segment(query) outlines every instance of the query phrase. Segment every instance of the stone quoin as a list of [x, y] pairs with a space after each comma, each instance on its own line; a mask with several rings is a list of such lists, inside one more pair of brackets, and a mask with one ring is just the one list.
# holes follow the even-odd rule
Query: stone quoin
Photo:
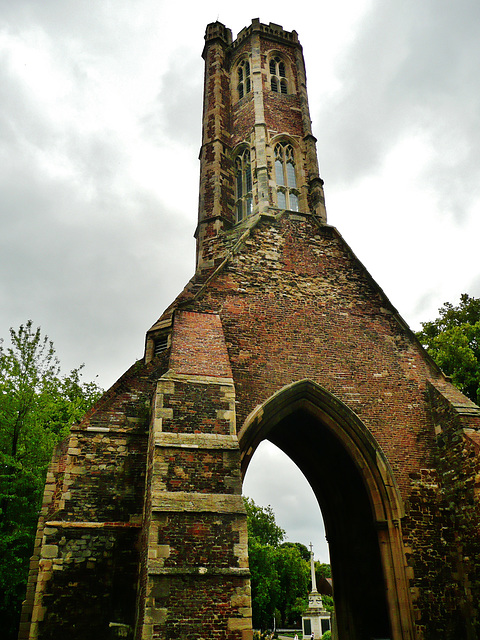
[[115, 383], [55, 450], [48, 473], [19, 635], [20, 640], [85, 640], [115, 638], [174, 640], [198, 639], [249, 640], [252, 636], [246, 517], [241, 495], [242, 478], [259, 443], [267, 438], [291, 457], [307, 478], [322, 510], [330, 548], [338, 637], [342, 640], [389, 638], [393, 640], [471, 640], [480, 637], [478, 606], [480, 599], [480, 409], [454, 388], [432, 360], [335, 228], [328, 224], [308, 104], [304, 60], [297, 33], [255, 20], [233, 40], [230, 30], [218, 22], [207, 25], [204, 50], [205, 70], [196, 271], [190, 282], [146, 334], [145, 355]]

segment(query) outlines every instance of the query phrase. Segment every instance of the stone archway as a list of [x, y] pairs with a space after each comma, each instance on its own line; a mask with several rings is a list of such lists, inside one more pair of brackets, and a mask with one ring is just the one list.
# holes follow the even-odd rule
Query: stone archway
[[390, 466], [378, 444], [356, 414], [324, 388], [310, 380], [303, 380], [284, 387], [249, 415], [239, 433], [243, 475], [260, 441], [267, 439], [274, 443], [296, 463], [312, 487], [322, 511], [330, 549], [339, 637], [343, 640], [363, 640], [367, 638], [391, 638], [395, 640], [412, 640], [415, 636], [405, 566], [401, 529], [403, 506]]

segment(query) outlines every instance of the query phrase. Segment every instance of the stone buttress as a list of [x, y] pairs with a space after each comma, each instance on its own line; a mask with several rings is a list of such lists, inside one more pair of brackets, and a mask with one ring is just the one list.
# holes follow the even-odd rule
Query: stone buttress
[[219, 315], [177, 311], [174, 319], [169, 370], [158, 380], [153, 405], [153, 418], [149, 443], [145, 521], [146, 525], [143, 578], [146, 582], [142, 638], [173, 638], [202, 637], [243, 638], [251, 626], [250, 592], [248, 567], [246, 517], [241, 492], [240, 455], [236, 431], [235, 388]]

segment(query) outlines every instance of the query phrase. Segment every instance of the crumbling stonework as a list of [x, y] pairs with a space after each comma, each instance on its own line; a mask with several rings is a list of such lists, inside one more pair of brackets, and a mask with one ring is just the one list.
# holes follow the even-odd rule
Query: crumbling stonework
[[[296, 33], [255, 20], [233, 41], [229, 30], [218, 22], [207, 27], [204, 55], [206, 68], [196, 275], [147, 333], [145, 356], [112, 387], [56, 451], [49, 471], [19, 638], [99, 638], [248, 640], [252, 637], [246, 520], [241, 494], [242, 476], [262, 439], [269, 439], [286, 452], [305, 474], [322, 508], [331, 554], [337, 624], [341, 640], [366, 640], [372, 637], [400, 640], [471, 640], [479, 636], [480, 559], [479, 555], [480, 409], [460, 394], [432, 361], [336, 229], [326, 223], [323, 191], [310, 124], [303, 57]], [[275, 146], [279, 140], [291, 146], [295, 185], [283, 185], [275, 167]], [[274, 56], [284, 63], [287, 93], [271, 90], [270, 62]], [[239, 180], [251, 190], [252, 209], [242, 220], [235, 219], [235, 203], [244, 196]], [[235, 172], [237, 153], [249, 149], [252, 182]], [[239, 64], [249, 62], [250, 81], [241, 97], [237, 86]], [[299, 210], [282, 209], [280, 191], [292, 188]]]

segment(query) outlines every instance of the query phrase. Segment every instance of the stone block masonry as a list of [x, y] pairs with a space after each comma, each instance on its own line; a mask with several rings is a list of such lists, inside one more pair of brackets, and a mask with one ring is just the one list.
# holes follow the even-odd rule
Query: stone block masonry
[[244, 631], [252, 628], [250, 603], [244, 604], [249, 595], [246, 519], [241, 492], [240, 459], [235, 422], [235, 391], [219, 316], [215, 314], [201, 314], [177, 311], [173, 325], [172, 348], [169, 371], [158, 381], [153, 412], [149, 455], [151, 460], [147, 499], [151, 513], [146, 534], [147, 548], [143, 558], [143, 573], [146, 583], [141, 638], [159, 638], [188, 637], [199, 632], [233, 640], [244, 637]]

